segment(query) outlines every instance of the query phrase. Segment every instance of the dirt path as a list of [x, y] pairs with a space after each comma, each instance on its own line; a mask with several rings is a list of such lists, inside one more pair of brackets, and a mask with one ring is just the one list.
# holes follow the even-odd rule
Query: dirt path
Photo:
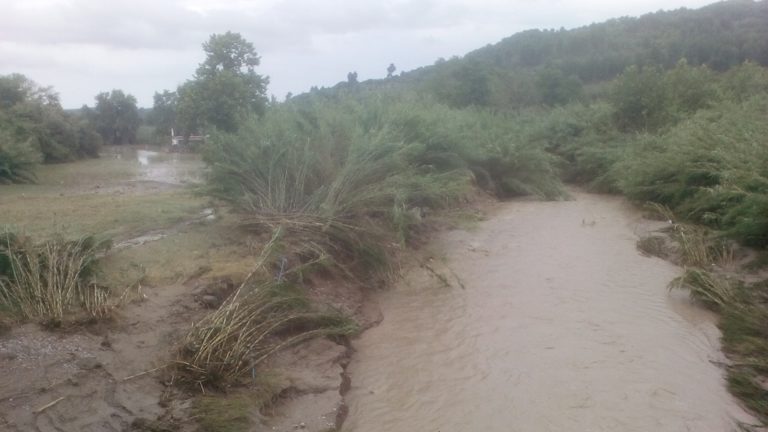
[[397, 288], [380, 296], [385, 321], [355, 342], [356, 353], [349, 368], [353, 385], [346, 399], [351, 409], [344, 431], [566, 431], [677, 431], [718, 432], [734, 430], [737, 421], [755, 422], [738, 407], [726, 389], [722, 371], [716, 364], [723, 361], [712, 316], [691, 304], [685, 294], [669, 293], [666, 286], [681, 270], [662, 260], [640, 256], [634, 247], [640, 231], [648, 228], [622, 200], [575, 192], [575, 200], [564, 202], [515, 202], [502, 205], [490, 219], [471, 232], [455, 231], [441, 236], [434, 248], [448, 253], [446, 257], [435, 257], [433, 268], [451, 269], [463, 281], [464, 287], [442, 285], [423, 268], [412, 271]]

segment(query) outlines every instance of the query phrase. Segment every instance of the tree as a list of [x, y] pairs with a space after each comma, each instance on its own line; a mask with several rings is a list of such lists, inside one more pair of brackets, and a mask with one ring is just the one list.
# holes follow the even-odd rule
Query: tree
[[92, 123], [105, 142], [111, 144], [134, 144], [136, 137], [136, 132], [140, 124], [136, 98], [134, 96], [125, 94], [122, 90], [115, 89], [110, 92], [104, 92], [100, 93], [95, 97], [96, 103], [95, 107], [90, 115]]
[[[0, 77], [0, 134], [3, 140], [1, 171], [5, 170], [6, 180], [15, 172], [39, 160], [48, 163], [69, 161], [84, 157], [97, 157], [101, 139], [94, 137], [94, 130], [85, 122], [76, 116], [66, 113], [61, 107], [58, 96], [50, 87], [43, 87], [19, 73]], [[30, 177], [14, 175], [11, 181], [22, 181]]]
[[387, 69], [387, 78], [389, 78], [393, 77], [394, 73], [397, 69], [395, 65], [392, 63], [391, 62]]
[[268, 82], [268, 77], [257, 74], [254, 68], [261, 63], [252, 43], [246, 40], [238, 33], [227, 32], [223, 34], [214, 34], [202, 45], [207, 58], [199, 66], [193, 79], [178, 88], [177, 120], [185, 135], [189, 135], [208, 125], [231, 132], [236, 130], [242, 118], [252, 114], [262, 115], [267, 105], [266, 89]]
[[582, 88], [581, 81], [575, 76], [566, 76], [561, 70], [552, 68], [545, 68], [537, 74], [537, 89], [542, 103], [552, 106], [565, 104], [575, 100], [580, 96]]
[[347, 80], [348, 84], [352, 85], [358, 83], [358, 75], [356, 71], [352, 71], [354, 72], [349, 72], [347, 75]]
[[161, 93], [155, 92], [153, 98], [154, 102], [153, 107], [148, 120], [156, 129], [156, 133], [160, 135], [166, 135], [170, 134], [171, 129], [175, 127], [176, 123], [178, 103], [178, 93], [165, 90]]
[[58, 93], [53, 91], [52, 87], [43, 87], [21, 74], [15, 73], [0, 78], [0, 109], [5, 108], [10, 108], [17, 104], [28, 103], [49, 106], [61, 109]]
[[656, 67], [639, 68], [631, 65], [614, 83], [610, 99], [614, 107], [614, 116], [617, 126], [624, 131], [639, 131], [654, 132], [669, 123], [670, 117], [670, 97], [666, 87], [662, 70]]

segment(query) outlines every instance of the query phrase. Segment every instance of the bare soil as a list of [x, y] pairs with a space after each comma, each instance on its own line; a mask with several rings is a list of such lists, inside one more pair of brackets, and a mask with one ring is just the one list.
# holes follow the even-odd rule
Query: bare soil
[[[38, 185], [1, 188], [0, 224], [8, 224], [33, 236], [46, 236], [56, 232], [74, 236], [107, 231], [114, 240], [114, 247], [102, 260], [100, 280], [117, 294], [129, 289], [131, 301], [119, 308], [108, 322], [71, 325], [53, 330], [33, 323], [15, 324], [0, 335], [0, 431], [198, 431], [201, 427], [193, 416], [194, 401], [200, 391], [183, 391], [173, 386], [167, 370], [185, 330], [219, 304], [250, 270], [261, 242], [238, 231], [233, 217], [188, 192], [187, 186], [195, 182], [202, 164], [186, 155], [183, 160], [157, 152], [120, 148], [110, 149], [101, 160], [43, 167]], [[347, 411], [342, 397], [350, 385], [345, 370], [351, 351], [346, 340], [315, 339], [281, 352], [263, 368], [276, 377], [279, 397], [270, 417], [254, 411], [252, 430], [326, 430], [340, 425]], [[377, 307], [366, 301], [364, 291], [358, 286], [318, 277], [307, 283], [310, 299], [333, 306], [353, 316], [366, 328], [381, 320]]]

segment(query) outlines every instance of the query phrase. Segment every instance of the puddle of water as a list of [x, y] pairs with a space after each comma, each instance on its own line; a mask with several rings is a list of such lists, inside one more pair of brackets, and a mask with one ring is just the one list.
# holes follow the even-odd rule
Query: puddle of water
[[463, 281], [466, 289], [441, 287], [417, 268], [398, 287], [380, 296], [385, 321], [353, 342], [357, 353], [349, 369], [353, 386], [346, 398], [351, 410], [344, 431], [568, 431], [719, 432], [735, 430], [736, 420], [755, 423], [726, 390], [723, 373], [714, 363], [723, 360], [712, 316], [667, 291], [667, 283], [679, 274], [680, 269], [659, 259], [644, 257], [635, 250], [634, 214], [618, 199], [576, 193], [576, 202], [511, 202], [474, 232], [448, 232], [438, 243], [439, 249], [448, 252], [447, 263]]
[[203, 165], [198, 154], [186, 153], [172, 153], [163, 151], [142, 149], [131, 146], [115, 146], [106, 148], [101, 157], [108, 157], [124, 161], [129, 164], [134, 164], [138, 167], [135, 180], [160, 182], [161, 183], [176, 184], [197, 183], [202, 181]]

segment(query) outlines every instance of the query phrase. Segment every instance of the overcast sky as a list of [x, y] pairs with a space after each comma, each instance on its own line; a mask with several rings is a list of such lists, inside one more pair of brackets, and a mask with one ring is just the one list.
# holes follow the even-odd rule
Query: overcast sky
[[360, 80], [385, 76], [387, 66], [392, 62], [402, 71], [433, 63], [437, 58], [463, 54], [523, 30], [534, 28], [571, 28], [622, 16], [636, 16], [661, 9], [696, 8], [713, 2], [706, 0], [313, 0], [0, 0], [0, 74], [20, 72], [41, 84], [54, 86], [66, 109], [91, 104], [96, 93], [118, 87], [137, 97], [140, 106], [151, 106], [153, 92], [173, 88], [191, 77], [203, 57], [201, 45], [211, 34], [229, 30], [240, 33], [254, 44], [263, 61], [258, 71], [270, 77], [269, 93], [282, 99], [287, 92], [300, 93], [312, 86], [330, 86], [346, 78], [347, 72], [356, 70]]

